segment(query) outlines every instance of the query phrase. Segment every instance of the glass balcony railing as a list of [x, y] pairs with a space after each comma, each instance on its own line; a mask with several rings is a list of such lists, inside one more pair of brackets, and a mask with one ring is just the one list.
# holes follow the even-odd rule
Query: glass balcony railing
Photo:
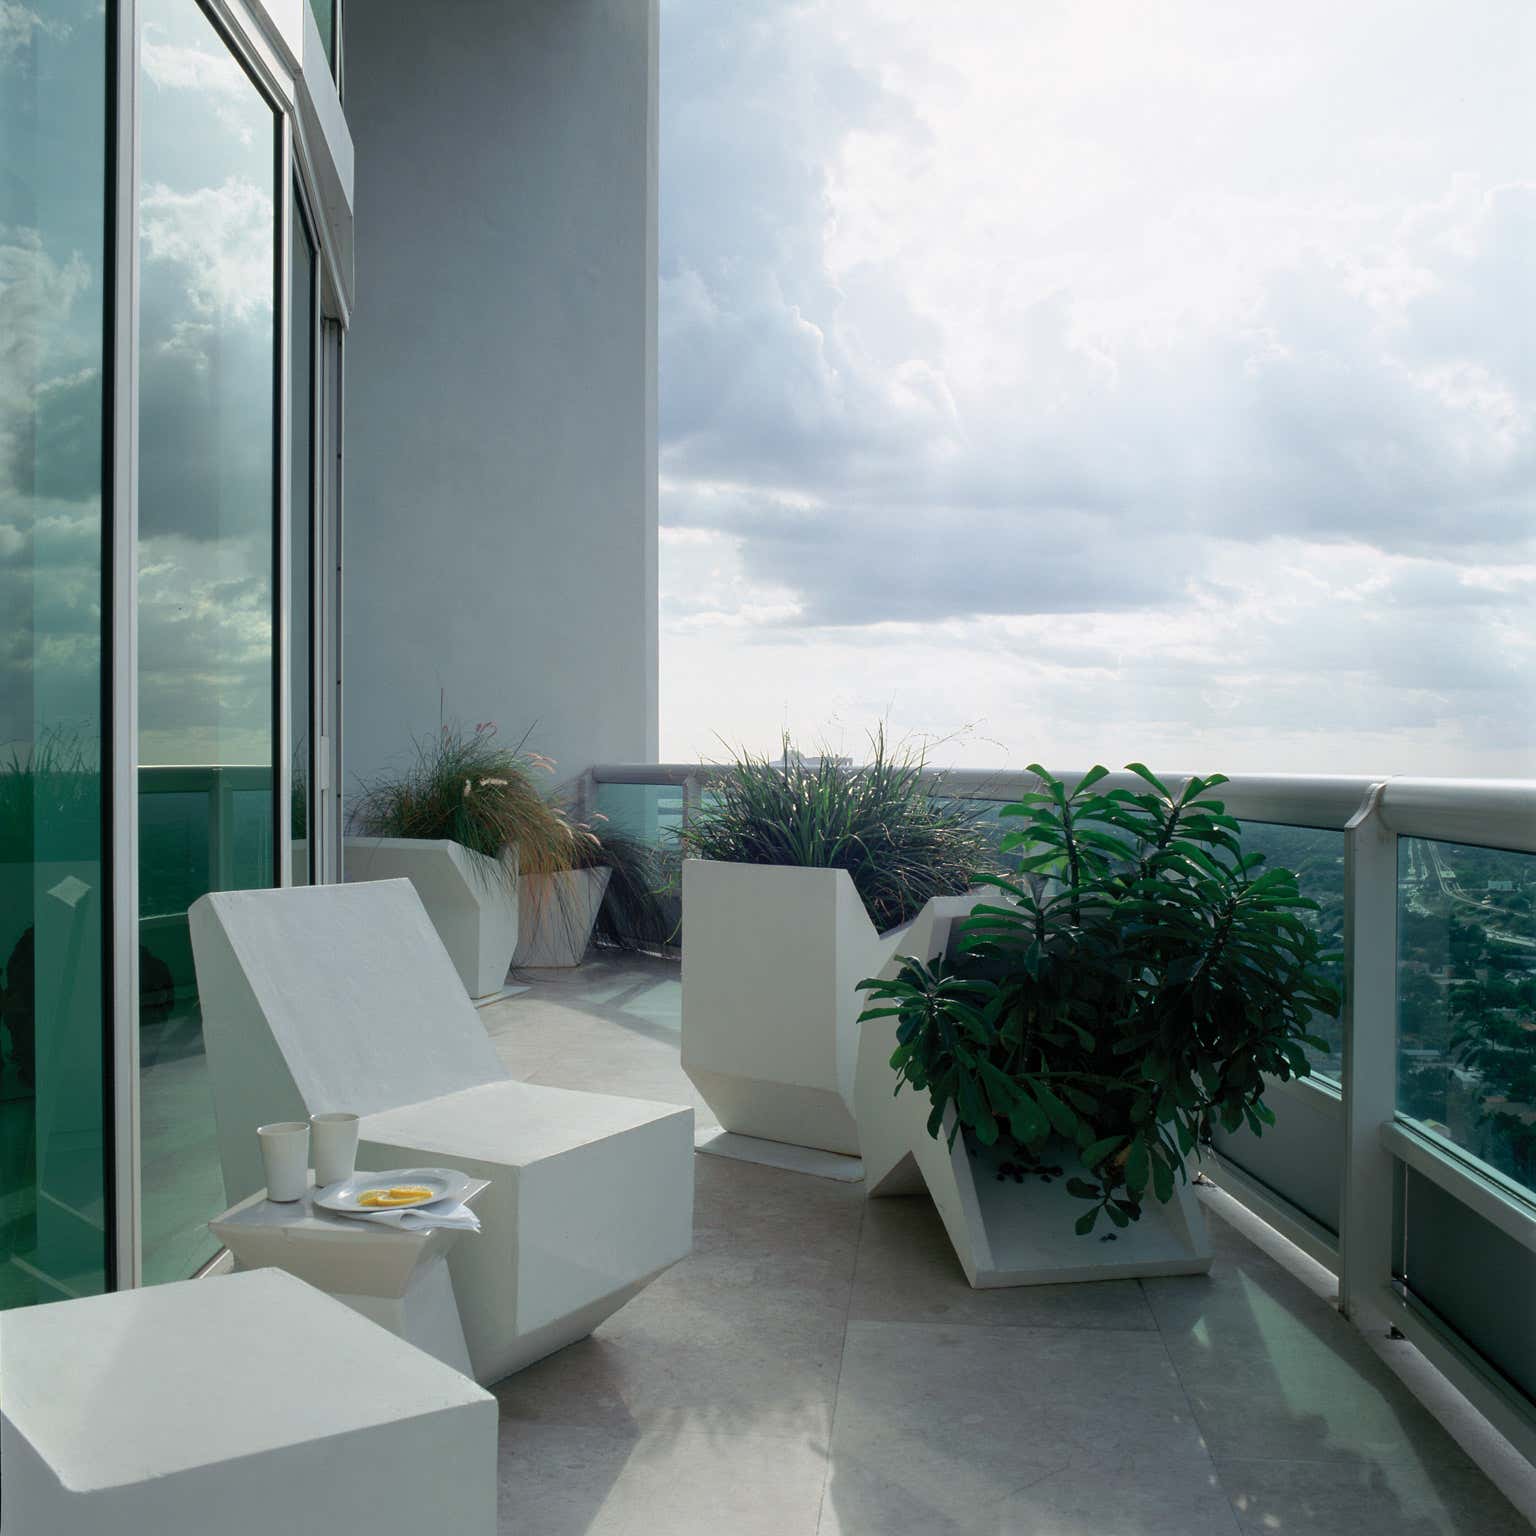
[[1536, 856], [1501, 850], [1408, 837], [1399, 839], [1397, 1111], [1529, 1189], [1536, 1187]]

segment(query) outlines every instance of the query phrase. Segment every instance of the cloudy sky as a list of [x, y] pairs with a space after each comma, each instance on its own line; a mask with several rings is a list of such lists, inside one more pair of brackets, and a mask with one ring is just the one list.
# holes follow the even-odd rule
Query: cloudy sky
[[1526, 0], [1290, 0], [1284, 5], [1084, 0], [663, 0], [661, 281], [662, 757], [720, 757], [720, 739], [767, 749], [781, 730], [858, 750], [872, 722], [942, 739], [937, 757], [972, 767], [1144, 759], [1189, 770], [1536, 774], [1536, 93], [1536, 13]]

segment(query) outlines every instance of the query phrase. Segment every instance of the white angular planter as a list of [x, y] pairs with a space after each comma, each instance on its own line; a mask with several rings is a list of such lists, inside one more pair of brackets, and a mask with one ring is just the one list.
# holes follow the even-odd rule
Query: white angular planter
[[893, 966], [897, 956], [929, 949], [936, 923], [968, 910], [980, 897], [935, 898], [910, 924], [877, 933], [847, 871], [686, 860], [683, 866], [682, 1067], [727, 1132], [857, 1157], [861, 1140], [852, 1105], [862, 999], [856, 984]]
[[551, 875], [523, 875], [519, 880], [520, 931], [513, 963], [518, 967], [568, 968], [580, 965], [587, 951], [612, 870], [604, 867], [564, 871]]
[[[1140, 1220], [1123, 1229], [1112, 1228], [1104, 1217], [1091, 1235], [1079, 1237], [1072, 1224], [1089, 1206], [1065, 1192], [1066, 1178], [1083, 1172], [1064, 1143], [1057, 1158], [1065, 1175], [1049, 1184], [1028, 1175], [1022, 1183], [996, 1178], [996, 1158], [989, 1149], [972, 1156], [961, 1136], [948, 1146], [952, 1107], [940, 1138], [928, 1135], [929, 1095], [905, 1087], [897, 1095], [890, 1059], [896, 1047], [896, 1018], [881, 1018], [865, 1024], [859, 1046], [855, 1091], [868, 1198], [926, 1192], [931, 1196], [971, 1286], [981, 1288], [1203, 1273], [1210, 1269], [1213, 1256], [1201, 1207], [1189, 1183], [1177, 1183], [1173, 1200], [1165, 1205], [1148, 1196]], [[935, 925], [934, 953], [947, 946], [949, 921]], [[1115, 1242], [1099, 1241], [1106, 1231], [1115, 1231]]]
[[348, 883], [403, 878], [410, 880], [472, 998], [491, 996], [502, 990], [517, 947], [519, 922], [517, 893], [495, 861], [449, 840], [356, 837], [345, 840], [345, 876]]

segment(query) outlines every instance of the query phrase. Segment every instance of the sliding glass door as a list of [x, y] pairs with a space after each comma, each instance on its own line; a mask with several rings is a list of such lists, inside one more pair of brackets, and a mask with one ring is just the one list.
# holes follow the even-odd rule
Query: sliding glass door
[[103, 776], [108, 719], [104, 704], [104, 379], [109, 376], [106, 79], [114, 10], [89, 0], [33, 0], [4, 10], [0, 27], [0, 1308], [101, 1291], [109, 1280], [104, 954], [109, 920]]
[[315, 167], [246, 61], [260, 57], [230, 14], [189, 0], [135, 0], [120, 38], [118, 0], [27, 0], [0, 23], [0, 1310], [133, 1283], [183, 1279], [214, 1254], [206, 1223], [225, 1204], [187, 911], [204, 892], [340, 879], [339, 628], [341, 304], [306, 190]]
[[283, 258], [276, 193], [280, 187], [280, 119], [195, 0], [139, 0], [141, 73], [139, 471], [140, 1075], [143, 1273], [146, 1281], [183, 1278], [214, 1250], [204, 1223], [222, 1207], [223, 1193], [187, 920], [188, 906], [205, 891], [276, 884], [277, 772], [278, 281]]

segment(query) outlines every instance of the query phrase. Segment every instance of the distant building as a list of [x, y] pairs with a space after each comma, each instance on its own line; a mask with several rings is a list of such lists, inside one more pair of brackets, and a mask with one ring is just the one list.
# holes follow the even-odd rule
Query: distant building
[[809, 756], [797, 751], [791, 751], [787, 757], [778, 759], [772, 766], [784, 769], [792, 765], [803, 769], [814, 770], [826, 765], [842, 769], [850, 768], [854, 765], [852, 758], [844, 756], [829, 757], [825, 756]]

